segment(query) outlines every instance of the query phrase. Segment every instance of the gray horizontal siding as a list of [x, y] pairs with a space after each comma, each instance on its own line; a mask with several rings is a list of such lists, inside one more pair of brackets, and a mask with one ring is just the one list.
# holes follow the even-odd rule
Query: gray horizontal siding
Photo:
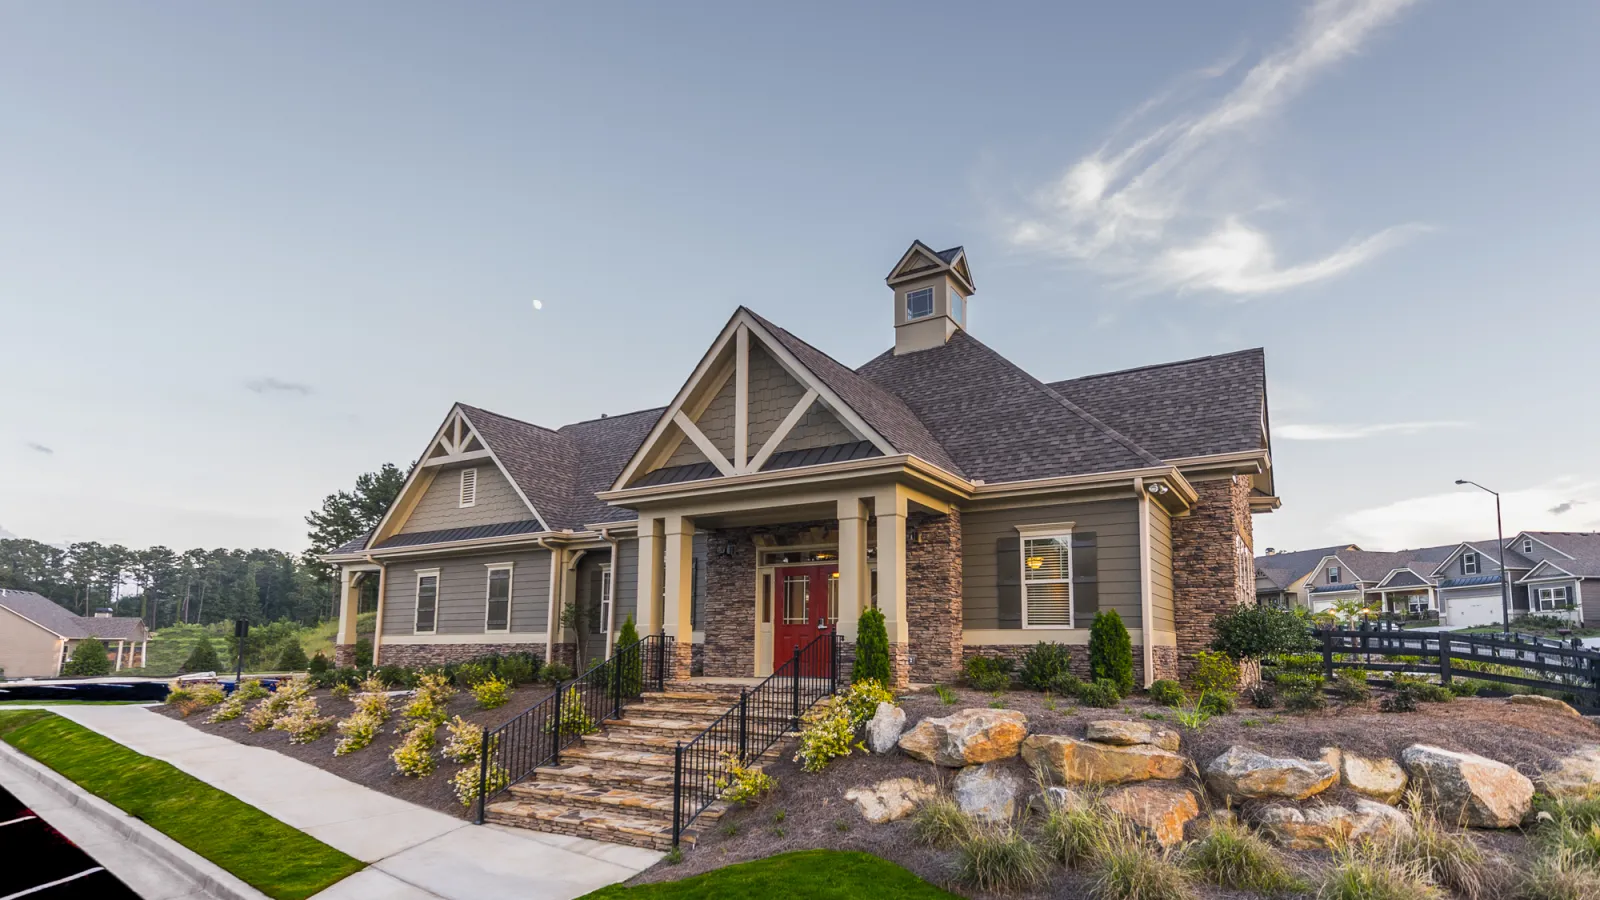
[[616, 582], [617, 606], [615, 621], [619, 632], [627, 617], [632, 616], [637, 627], [638, 621], [636, 597], [638, 584], [638, 540], [619, 540], [618, 549], [619, 560], [614, 575]]
[[1152, 588], [1152, 612], [1156, 630], [1176, 633], [1171, 541], [1171, 515], [1157, 503], [1150, 503], [1151, 584]]
[[[1140, 626], [1140, 559], [1137, 505], [1133, 499], [964, 513], [962, 519], [963, 625], [969, 629], [993, 629], [1020, 626], [1001, 622], [996, 561], [998, 542], [1004, 538], [1017, 538], [1017, 525], [1074, 522], [1074, 532], [1094, 532], [1098, 562], [1098, 609], [1115, 609], [1129, 628]], [[1090, 623], [1079, 618], [1078, 626], [1087, 628]]]
[[[409, 517], [397, 531], [402, 534], [529, 520], [535, 518], [509, 482], [492, 461], [486, 459], [473, 466], [459, 466], [439, 471]], [[465, 468], [477, 468], [477, 492], [475, 506], [464, 508], [459, 507], [460, 472]]]
[[440, 577], [437, 634], [484, 634], [488, 563], [510, 562], [514, 564], [510, 629], [516, 633], [546, 634], [550, 579], [550, 555], [548, 551], [535, 550], [512, 553], [491, 553], [429, 561], [390, 564], [387, 571], [382, 633], [389, 635], [413, 634], [418, 570], [438, 568]]

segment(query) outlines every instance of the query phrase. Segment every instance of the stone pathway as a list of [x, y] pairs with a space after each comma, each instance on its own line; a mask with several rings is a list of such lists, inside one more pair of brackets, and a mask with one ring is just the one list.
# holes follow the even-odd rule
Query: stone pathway
[[62, 706], [53, 711], [145, 755], [158, 758], [369, 864], [369, 868], [316, 895], [324, 900], [510, 900], [568, 900], [630, 877], [658, 861], [660, 853], [572, 836], [490, 825], [481, 826], [371, 790], [274, 751], [242, 745], [136, 706]]

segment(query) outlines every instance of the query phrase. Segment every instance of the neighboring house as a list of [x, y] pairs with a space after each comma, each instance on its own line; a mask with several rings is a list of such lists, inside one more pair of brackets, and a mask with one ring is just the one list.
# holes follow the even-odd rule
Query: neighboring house
[[[352, 659], [359, 582], [376, 578], [380, 597], [374, 653], [383, 663], [422, 664], [498, 651], [526, 651], [564, 661], [605, 654], [628, 616], [642, 633], [666, 636], [674, 676], [761, 677], [818, 635], [836, 629], [849, 665], [861, 610], [875, 605], [886, 617], [896, 681], [935, 682], [956, 678], [965, 657], [979, 653], [1019, 656], [1042, 639], [1074, 645], [1083, 666], [1090, 623], [1098, 611], [1116, 610], [1130, 630], [1141, 680], [1175, 676], [1209, 640], [1214, 615], [1252, 598], [1252, 514], [1275, 509], [1263, 353], [1258, 349], [1045, 384], [967, 333], [967, 304], [975, 288], [962, 247], [938, 252], [917, 241], [887, 277], [894, 347], [854, 370], [746, 307], [735, 311], [668, 406], [547, 429], [460, 403], [451, 408], [376, 531], [325, 556], [343, 573], [338, 658]], [[563, 626], [561, 609], [585, 611], [584, 627]], [[635, 372], [655, 384], [678, 381], [672, 372]]]
[[0, 589], [0, 667], [8, 678], [57, 676], [80, 642], [89, 637], [95, 637], [105, 644], [114, 671], [125, 667], [143, 666], [149, 633], [142, 620], [136, 617], [113, 617], [110, 610], [102, 609], [92, 618], [78, 616], [48, 598], [34, 592]]
[[[1258, 598], [1323, 612], [1346, 600], [1373, 603], [1383, 612], [1412, 617], [1438, 617], [1441, 625], [1460, 628], [1501, 623], [1503, 616], [1502, 547], [1495, 539], [1392, 552], [1371, 552], [1353, 546], [1267, 555], [1256, 559]], [[1506, 541], [1503, 549], [1512, 616], [1536, 614], [1567, 618], [1575, 623], [1600, 621], [1600, 574], [1600, 533], [1524, 532]], [[1583, 581], [1590, 580], [1590, 610], [1583, 609]]]

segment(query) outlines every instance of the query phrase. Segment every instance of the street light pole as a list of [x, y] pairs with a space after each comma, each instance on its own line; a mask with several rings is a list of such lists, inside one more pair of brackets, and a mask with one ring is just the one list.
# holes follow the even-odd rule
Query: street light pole
[[1458, 479], [1454, 482], [1458, 485], [1470, 485], [1494, 495], [1496, 503], [1497, 537], [1497, 545], [1500, 569], [1500, 577], [1502, 592], [1503, 630], [1509, 634], [1510, 589], [1504, 554], [1504, 545], [1500, 494], [1473, 481], [1464, 479]]

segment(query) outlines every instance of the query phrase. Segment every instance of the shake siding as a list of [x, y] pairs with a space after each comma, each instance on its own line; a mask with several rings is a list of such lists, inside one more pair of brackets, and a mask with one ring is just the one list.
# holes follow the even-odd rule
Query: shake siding
[[807, 390], [797, 381], [754, 340], [749, 349], [749, 432], [748, 437], [752, 455], [765, 443]]
[[[410, 516], [397, 533], [405, 534], [471, 526], [533, 520], [534, 516], [496, 465], [491, 460], [483, 459], [475, 466], [457, 467], [438, 472]], [[459, 507], [460, 473], [463, 468], [477, 468], [476, 505], [465, 508]]]
[[1176, 633], [1171, 544], [1171, 516], [1160, 504], [1151, 502], [1150, 507], [1150, 527], [1152, 606], [1155, 628], [1160, 631]]
[[547, 550], [509, 552], [451, 558], [437, 561], [421, 561], [389, 564], [387, 572], [383, 627], [385, 635], [408, 635], [413, 633], [416, 596], [417, 570], [439, 569], [438, 635], [484, 634], [487, 597], [488, 563], [510, 562], [514, 564], [510, 628], [513, 633], [544, 634], [547, 629], [546, 611], [549, 599], [550, 555]]
[[714, 446], [726, 457], [731, 458], [735, 431], [736, 395], [736, 378], [731, 375], [717, 395], [695, 423]]
[[0, 666], [9, 677], [54, 677], [57, 673], [58, 651], [58, 636], [5, 608], [0, 608]]
[[[1019, 641], [1027, 638], [1019, 623], [1001, 623], [996, 561], [998, 540], [1018, 537], [1017, 525], [1072, 522], [1074, 534], [1095, 533], [1098, 559], [1098, 605], [1100, 610], [1115, 609], [1129, 628], [1140, 627], [1140, 565], [1137, 500], [1130, 499], [962, 513], [963, 627], [970, 629], [1017, 628]], [[1080, 614], [1076, 625], [1086, 629], [1090, 623]]]
[[778, 451], [801, 450], [854, 442], [857, 438], [819, 401], [814, 403], [807, 413], [778, 447]]
[[696, 444], [685, 435], [681, 431], [677, 426], [673, 425], [670, 430], [670, 434], [677, 434], [682, 436], [682, 440], [673, 453], [660, 468], [665, 468], [709, 462], [706, 456], [700, 452]]

